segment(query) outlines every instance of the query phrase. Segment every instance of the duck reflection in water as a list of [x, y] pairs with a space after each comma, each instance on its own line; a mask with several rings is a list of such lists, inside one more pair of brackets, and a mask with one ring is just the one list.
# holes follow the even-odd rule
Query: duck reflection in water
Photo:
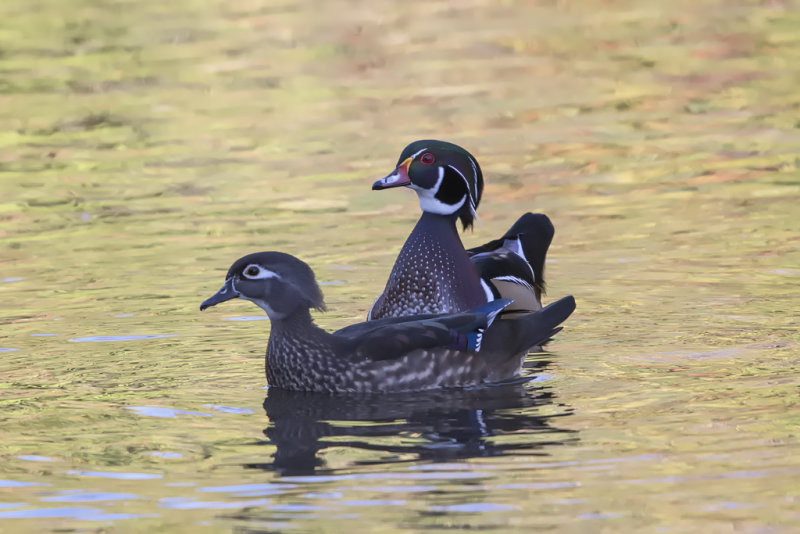
[[[321, 470], [329, 473], [324, 457], [326, 449], [343, 448], [356, 449], [357, 465], [411, 463], [422, 461], [444, 462], [468, 458], [513, 454], [541, 455], [543, 447], [575, 441], [574, 432], [553, 426], [553, 420], [572, 414], [570, 409], [554, 402], [552, 393], [536, 386], [528, 377], [511, 383], [467, 389], [439, 390], [399, 394], [334, 394], [292, 391], [276, 388], [269, 389], [263, 405], [270, 422], [264, 433], [276, 449], [272, 463], [246, 464], [251, 468], [274, 470], [284, 475], [309, 475]], [[549, 362], [533, 362], [540, 369]]]

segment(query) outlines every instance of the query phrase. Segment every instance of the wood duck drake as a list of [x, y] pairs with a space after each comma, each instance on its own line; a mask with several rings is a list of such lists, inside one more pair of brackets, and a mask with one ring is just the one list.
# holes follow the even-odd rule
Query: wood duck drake
[[499, 298], [511, 298], [515, 303], [508, 309], [523, 313], [542, 309], [541, 298], [545, 285], [543, 276], [545, 257], [554, 233], [553, 225], [545, 214], [525, 213], [502, 237], [479, 247], [465, 250], [456, 228], [456, 221], [460, 220], [464, 229], [472, 226], [483, 189], [483, 179], [480, 167], [474, 157], [458, 145], [436, 140], [420, 140], [410, 144], [401, 153], [396, 169], [389, 175], [373, 184], [373, 190], [379, 190], [403, 186], [413, 189], [418, 194], [422, 215], [401, 250], [383, 292], [374, 303], [368, 315], [368, 320], [422, 313], [453, 313], [463, 311]]
[[537, 312], [501, 322], [503, 326], [493, 328], [497, 335], [482, 337], [483, 332], [511, 301], [500, 299], [461, 313], [390, 318], [352, 325], [332, 333], [315, 326], [309, 309], [325, 310], [323, 297], [310, 266], [293, 256], [278, 252], [261, 252], [242, 257], [229, 268], [223, 288], [200, 305], [201, 310], [237, 297], [254, 302], [267, 313], [272, 325], [266, 355], [266, 376], [270, 386], [301, 391], [340, 392], [388, 392], [422, 390], [440, 387], [459, 387], [506, 380], [518, 373], [529, 346], [543, 342], [561, 329], [557, 326], [571, 314], [575, 306], [574, 299], [566, 297]]

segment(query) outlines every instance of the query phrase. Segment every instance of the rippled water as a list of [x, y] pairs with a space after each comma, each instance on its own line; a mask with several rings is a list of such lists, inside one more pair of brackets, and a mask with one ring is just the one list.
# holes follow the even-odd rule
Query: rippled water
[[[787, 532], [800, 529], [798, 369], [800, 358], [800, 193], [798, 107], [800, 12], [795, 2], [420, 2], [176, 1], [171, 3], [7, 0], [0, 4], [0, 411], [0, 531], [240, 532], [444, 529], [687, 532]], [[231, 261], [248, 252], [272, 249], [296, 254], [315, 267], [331, 311], [316, 320], [331, 330], [363, 318], [419, 212], [410, 191], [371, 192], [371, 182], [389, 172], [406, 143], [427, 136], [461, 143], [479, 157], [487, 183], [477, 229], [463, 238], [470, 247], [498, 236], [525, 210], [545, 211], [557, 226], [547, 268], [550, 299], [574, 293], [579, 306], [547, 353], [529, 359], [526, 381], [491, 388], [401, 396], [335, 398], [265, 390], [263, 357], [269, 326], [246, 302], [200, 314], [197, 306], [218, 288]]]

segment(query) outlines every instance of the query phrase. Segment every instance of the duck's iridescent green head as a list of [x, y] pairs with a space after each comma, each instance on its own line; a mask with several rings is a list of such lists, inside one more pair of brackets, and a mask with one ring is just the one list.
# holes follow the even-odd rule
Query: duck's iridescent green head
[[465, 150], [456, 144], [435, 140], [419, 140], [410, 144], [402, 151], [395, 170], [384, 178], [375, 182], [372, 188], [377, 190], [395, 187], [406, 186], [417, 191], [422, 211], [444, 215], [457, 214], [465, 229], [470, 227], [475, 219], [483, 188], [483, 180], [480, 168], [476, 160]]

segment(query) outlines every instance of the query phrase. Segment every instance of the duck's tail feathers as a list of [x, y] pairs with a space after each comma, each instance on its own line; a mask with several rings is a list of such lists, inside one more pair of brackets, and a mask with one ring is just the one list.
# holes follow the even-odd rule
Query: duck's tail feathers
[[534, 283], [539, 292], [544, 292], [545, 287], [544, 272], [544, 266], [547, 252], [554, 236], [554, 226], [546, 214], [528, 212], [521, 216], [502, 237], [478, 247], [472, 248], [467, 251], [470, 256], [496, 250], [501, 247], [507, 248], [522, 258], [529, 264], [534, 276]]
[[[535, 285], [541, 292], [545, 292], [544, 266], [547, 252], [554, 236], [554, 227], [548, 216], [543, 214], [526, 213], [518, 219], [504, 237], [505, 241], [504, 245], [528, 261], [534, 273]], [[516, 248], [511, 247], [516, 244]]]
[[524, 321], [526, 325], [524, 338], [521, 341], [520, 346], [528, 348], [542, 345], [550, 340], [554, 335], [562, 330], [561, 324], [572, 314], [576, 307], [575, 299], [571, 295], [560, 299], [554, 302], [534, 313], [523, 316], [512, 320], [517, 321]]

